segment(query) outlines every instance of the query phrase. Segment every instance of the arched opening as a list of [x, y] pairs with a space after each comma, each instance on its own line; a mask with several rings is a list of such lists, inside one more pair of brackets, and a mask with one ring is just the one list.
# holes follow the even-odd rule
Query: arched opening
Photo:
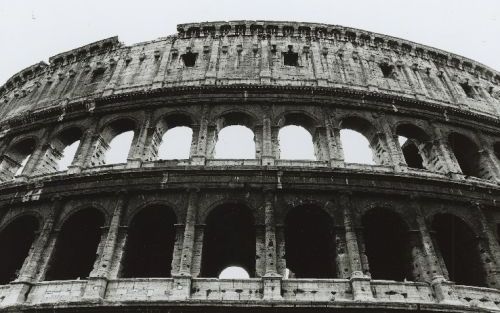
[[476, 236], [469, 226], [462, 219], [450, 214], [437, 214], [432, 221], [432, 229], [434, 232], [434, 237], [447, 269], [450, 280], [463, 285], [482, 286], [486, 286], [486, 274], [482, 265]]
[[279, 159], [300, 160], [321, 160], [326, 159], [324, 155], [326, 152], [319, 139], [319, 134], [316, 130], [316, 123], [312, 118], [305, 114], [301, 113], [288, 113], [279, 122], [280, 129], [278, 134], [279, 146]]
[[341, 121], [340, 126], [341, 127], [340, 136], [344, 158], [344, 162], [348, 163], [371, 164], [387, 164], [389, 159], [387, 152], [382, 142], [377, 135], [375, 130], [369, 122], [361, 118], [355, 117], [347, 117]]
[[225, 204], [219, 206], [211, 211], [206, 220], [206, 227], [204, 232], [202, 262], [201, 272], [203, 277], [218, 277], [223, 270], [228, 267], [233, 266], [241, 267], [251, 276], [255, 276], [255, 232], [254, 219], [251, 211], [246, 207], [240, 204]]
[[35, 149], [36, 143], [33, 138], [27, 138], [11, 145], [3, 156], [0, 165], [0, 174], [2, 181], [6, 181], [10, 180], [16, 176], [21, 175], [31, 155]]
[[65, 129], [58, 133], [51, 142], [43, 157], [37, 170], [38, 173], [49, 173], [59, 171], [65, 171], [72, 164], [79, 146], [81, 137], [82, 137], [83, 133], [81, 129], [77, 127], [71, 127], [66, 129]]
[[215, 159], [255, 159], [255, 144], [253, 132], [247, 127], [238, 125], [226, 126], [218, 132], [218, 139], [215, 148]]
[[189, 159], [193, 132], [191, 128], [183, 126], [179, 126], [170, 129], [166, 131], [162, 138], [162, 142], [159, 147], [158, 152], [158, 159], [162, 160], [177, 159]]
[[108, 124], [101, 133], [101, 140], [97, 143], [92, 160], [92, 165], [115, 164], [122, 163], [126, 163], [128, 158], [129, 152], [134, 138], [135, 122], [130, 119], [119, 119]]
[[478, 146], [470, 139], [463, 135], [456, 133], [451, 133], [448, 138], [452, 151], [464, 175], [478, 177], [483, 177], [482, 172], [485, 170], [481, 168], [479, 150]]
[[162, 206], [153, 206], [141, 210], [133, 219], [129, 227], [124, 259], [122, 266], [122, 277], [170, 277], [173, 252], [175, 241], [175, 231], [174, 226], [177, 221], [175, 214], [170, 208]]
[[16, 219], [6, 226], [0, 233], [0, 248], [3, 252], [1, 257], [0, 276], [0, 285], [7, 284], [16, 279], [34, 241], [39, 225], [37, 219], [32, 216], [23, 216]]
[[294, 208], [288, 213], [285, 223], [285, 251], [287, 267], [293, 277], [302, 278], [333, 278], [336, 276], [335, 245], [335, 239], [332, 219], [326, 212], [319, 208], [312, 206], [300, 206]]
[[413, 276], [411, 270], [412, 265], [411, 256], [411, 252], [409, 244], [409, 230], [407, 225], [398, 214], [388, 209], [376, 208], [370, 210], [364, 214], [362, 218], [363, 234], [371, 275], [375, 279], [384, 279], [400, 281], [406, 280], [413, 280]]
[[280, 129], [278, 135], [280, 151], [280, 159], [301, 160], [316, 160], [314, 153], [314, 147], [313, 140], [311, 135], [306, 129], [301, 126], [290, 125], [284, 127]]
[[179, 113], [175, 113], [162, 117], [157, 124], [149, 152], [149, 156], [146, 157], [150, 160], [155, 160], [190, 159], [191, 150], [191, 146], [193, 138], [193, 133], [192, 128], [193, 122], [191, 118], [187, 115]]
[[238, 112], [234, 112], [232, 113], [228, 113], [217, 119], [217, 132], [214, 157], [217, 159], [256, 159], [256, 152], [253, 129], [254, 125], [254, 122], [252, 117], [244, 113]]
[[221, 271], [218, 278], [221, 279], [246, 279], [250, 278], [248, 273], [244, 268], [236, 266], [230, 266]]
[[104, 223], [104, 218], [101, 212], [93, 208], [88, 208], [77, 212], [72, 215], [65, 221], [60, 230], [48, 270], [46, 274], [46, 280], [59, 280], [86, 279], [89, 275], [93, 267], [96, 257], [97, 249], [101, 236], [101, 228]]
[[360, 133], [356, 131], [348, 129], [342, 129], [340, 132], [340, 139], [341, 139], [344, 156], [344, 162], [348, 163], [369, 164], [375, 164], [369, 142], [367, 138]]
[[[432, 165], [433, 154], [432, 147], [428, 145], [429, 139], [428, 135], [423, 130], [416, 126], [409, 124], [400, 124], [395, 131], [406, 163], [410, 168], [423, 169], [427, 169], [431, 170], [436, 167], [436, 164]], [[437, 163], [437, 160], [433, 161]]]

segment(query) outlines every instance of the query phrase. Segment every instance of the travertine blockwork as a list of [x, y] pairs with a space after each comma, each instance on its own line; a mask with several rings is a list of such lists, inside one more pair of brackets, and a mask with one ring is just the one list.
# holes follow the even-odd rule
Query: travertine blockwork
[[[178, 35], [126, 47], [114, 37], [52, 57], [49, 65], [40, 63], [15, 75], [1, 89], [0, 192], [0, 249], [4, 250], [0, 272], [0, 307], [10, 310], [59, 310], [116, 311], [146, 309], [177, 311], [244, 310], [249, 308], [284, 311], [336, 310], [340, 312], [363, 312], [369, 310], [474, 312], [500, 310], [499, 274], [500, 174], [498, 73], [474, 61], [396, 38], [330, 25], [242, 21], [179, 25]], [[244, 125], [254, 133], [255, 158], [242, 160], [213, 159], [219, 131], [229, 125]], [[316, 160], [281, 160], [278, 133], [286, 125], [299, 125], [311, 134]], [[188, 160], [158, 160], [158, 150], [167, 131], [178, 126], [189, 126], [193, 132]], [[345, 163], [340, 130], [356, 130], [368, 139], [375, 165]], [[125, 164], [104, 164], [112, 139], [127, 131], [135, 132]], [[216, 278], [222, 269], [233, 264], [244, 268], [252, 278], [228, 280]], [[69, 169], [60, 171], [58, 164], [66, 148], [77, 141], [79, 146]], [[409, 139], [401, 146], [398, 135]]]

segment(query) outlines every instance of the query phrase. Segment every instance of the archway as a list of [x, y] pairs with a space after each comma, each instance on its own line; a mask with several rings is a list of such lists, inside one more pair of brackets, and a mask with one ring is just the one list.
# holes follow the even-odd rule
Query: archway
[[476, 236], [470, 227], [462, 219], [450, 214], [437, 214], [432, 221], [432, 228], [434, 232], [434, 237], [447, 269], [450, 280], [458, 284], [478, 286], [486, 286], [486, 274], [483, 267], [479, 252], [478, 243]]
[[218, 277], [223, 270], [230, 266], [237, 266], [243, 268], [251, 277], [255, 275], [255, 230], [254, 219], [251, 211], [246, 207], [240, 204], [223, 204], [212, 210], [206, 220], [206, 226], [204, 234], [201, 272], [203, 277]]
[[97, 249], [101, 236], [101, 228], [104, 223], [104, 218], [101, 212], [93, 208], [87, 208], [79, 211], [70, 216], [63, 224], [57, 238], [57, 242], [46, 275], [46, 280], [57, 280], [86, 279], [92, 270], [96, 257]]
[[29, 250], [32, 245], [39, 227], [39, 224], [36, 218], [32, 216], [25, 215], [18, 218], [8, 224], [0, 233], [0, 248], [3, 252], [1, 257], [0, 276], [0, 285], [6, 284], [16, 279], [25, 259], [28, 255]]
[[16, 176], [21, 175], [31, 155], [35, 149], [36, 143], [33, 138], [28, 138], [15, 143], [8, 148], [6, 152], [3, 156], [0, 165], [0, 174], [2, 181], [6, 181], [10, 180]]
[[373, 279], [387, 279], [399, 281], [407, 280], [412, 280], [413, 276], [411, 270], [412, 265], [411, 258], [411, 252], [409, 242], [409, 230], [407, 225], [398, 214], [390, 210], [381, 208], [375, 208], [368, 211], [362, 216], [363, 235], [371, 274]]
[[423, 130], [416, 126], [411, 124], [400, 124], [395, 131], [405, 160], [408, 167], [419, 169], [427, 169], [432, 170], [437, 167], [436, 164], [439, 161], [435, 155], [432, 146], [428, 145], [430, 138]]
[[122, 263], [122, 277], [169, 277], [171, 274], [171, 266], [175, 241], [175, 230], [174, 226], [177, 221], [175, 214], [170, 208], [159, 205], [143, 209], [133, 218], [128, 231], [127, 243], [125, 249], [124, 261]]
[[340, 137], [342, 145], [342, 149], [344, 154], [344, 161], [348, 163], [373, 164], [388, 164], [388, 157], [387, 152], [375, 129], [369, 121], [359, 117], [351, 116], [343, 119], [340, 124]]
[[253, 117], [246, 113], [240, 112], [230, 112], [219, 117], [216, 122], [217, 131], [215, 139], [214, 156], [217, 159], [255, 159], [256, 155], [256, 150], [254, 136], [254, 130], [255, 123]]
[[457, 133], [451, 133], [448, 138], [451, 149], [458, 163], [463, 174], [469, 176], [480, 177], [485, 176], [480, 172], [482, 171], [480, 161], [479, 148], [472, 140], [465, 136]]
[[325, 159], [324, 155], [325, 152], [319, 139], [319, 135], [316, 130], [316, 122], [309, 116], [303, 113], [298, 112], [284, 115], [282, 119], [278, 123], [281, 128], [278, 133], [280, 159], [299, 160], [318, 160]]
[[285, 223], [285, 251], [287, 267], [292, 272], [294, 277], [301, 278], [333, 278], [336, 276], [335, 245], [335, 239], [333, 225], [331, 217], [323, 210], [315, 206], [303, 205], [292, 209], [287, 215]]

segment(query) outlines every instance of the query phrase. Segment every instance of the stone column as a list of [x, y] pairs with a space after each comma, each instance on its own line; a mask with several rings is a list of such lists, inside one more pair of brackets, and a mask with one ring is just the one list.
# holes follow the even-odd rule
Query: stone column
[[95, 119], [97, 120], [93, 120], [93, 126], [86, 131], [82, 140], [81, 146], [80, 155], [78, 155], [78, 159], [73, 164], [73, 166], [77, 166], [83, 169], [84, 168], [92, 166], [91, 162], [92, 162], [93, 155], [96, 147], [100, 139], [100, 135], [98, 132], [99, 119]]
[[134, 133], [134, 139], [131, 148], [129, 152], [127, 163], [127, 167], [140, 167], [142, 162], [146, 146], [148, 131], [151, 123], [152, 117], [152, 111], [147, 111], [144, 118], [143, 122], [137, 134]]
[[340, 129], [339, 129], [336, 121], [332, 121], [329, 116], [327, 112], [324, 112], [325, 119], [324, 120], [326, 136], [328, 148], [329, 159], [331, 167], [343, 167], [344, 164], [342, 147], [340, 139]]
[[200, 124], [195, 153], [192, 157], [192, 165], [204, 165], [207, 157], [208, 124], [209, 112], [209, 105], [204, 103], [202, 110], [202, 114], [200, 120]]
[[270, 110], [266, 110], [266, 114], [264, 115], [262, 129], [262, 165], [269, 166], [274, 165], [275, 160], [275, 156], [273, 153], [272, 127], [271, 123]]
[[346, 248], [351, 270], [350, 282], [352, 287], [354, 300], [357, 301], [373, 301], [373, 296], [370, 284], [371, 278], [363, 273], [361, 254], [358, 245], [358, 238], [353, 223], [352, 213], [353, 210], [350, 195], [346, 193], [340, 194], [339, 201], [344, 213], [344, 224], [346, 240]]
[[444, 161], [447, 171], [450, 176], [458, 179], [463, 178], [459, 165], [456, 159], [447, 142], [443, 137], [442, 133], [439, 127], [434, 123], [430, 122], [434, 135], [434, 144], [438, 149], [439, 155]]
[[128, 203], [128, 198], [126, 194], [120, 191], [114, 195], [118, 198], [115, 204], [112, 218], [110, 222], [103, 246], [101, 256], [97, 259], [93, 270], [90, 274], [88, 280], [83, 296], [86, 299], [93, 299], [98, 300], [103, 298], [109, 278], [109, 274], [111, 269], [112, 261], [115, 255], [121, 221], [123, 215]]
[[407, 170], [406, 162], [404, 161], [404, 157], [398, 143], [397, 136], [393, 134], [390, 126], [384, 114], [382, 114], [377, 120], [380, 128], [383, 133], [384, 137], [390, 156], [392, 160], [392, 163], [396, 171], [403, 172]]
[[497, 157], [492, 149], [492, 145], [487, 141], [482, 132], [477, 131], [475, 135], [480, 145], [480, 149], [479, 153], [481, 154], [481, 159], [484, 159], [486, 164], [485, 165], [495, 181], [500, 182], [500, 165]]
[[480, 234], [478, 240], [479, 249], [485, 272], [487, 275], [487, 283], [490, 288], [499, 288], [500, 284], [500, 246], [489, 226], [481, 204], [477, 202], [472, 202], [471, 205], [477, 218], [480, 223]]
[[198, 194], [199, 190], [195, 189], [190, 189], [186, 192], [188, 193], [187, 209], [185, 225], [184, 233], [183, 238], [182, 251], [180, 263], [179, 276], [186, 276], [191, 277], [191, 271], [193, 259], [193, 252], [195, 237], [195, 229], [196, 219], [198, 208]]
[[273, 190], [264, 190], [265, 237], [265, 274], [263, 275], [264, 293], [264, 299], [274, 300], [282, 298], [281, 293], [281, 277], [277, 272], [277, 248], [275, 216], [274, 208], [275, 198], [275, 194]]

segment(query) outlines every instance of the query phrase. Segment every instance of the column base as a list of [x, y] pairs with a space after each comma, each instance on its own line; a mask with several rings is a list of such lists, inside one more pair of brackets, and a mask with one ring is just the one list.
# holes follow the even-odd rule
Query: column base
[[207, 159], [203, 156], [193, 156], [191, 159], [191, 160], [190, 164], [193, 165], [205, 165], [205, 160]]
[[105, 277], [89, 277], [84, 291], [83, 298], [84, 299], [88, 301], [98, 302], [103, 300], [105, 293], [107, 287], [108, 281]]
[[282, 277], [279, 275], [274, 273], [272, 274], [266, 274], [266, 275], [262, 277], [263, 283], [263, 299], [266, 300], [280, 300], [282, 299], [281, 290], [281, 283]]
[[68, 166], [67, 173], [70, 174], [77, 174], [82, 172], [82, 167], [78, 165], [70, 165], [72, 166]]
[[268, 157], [264, 156], [261, 158], [261, 162], [262, 166], [274, 166], [275, 164], [275, 158], [273, 157]]
[[350, 281], [351, 286], [353, 294], [354, 301], [374, 301], [373, 292], [372, 294], [371, 286], [370, 281], [371, 283], [371, 277], [364, 275], [361, 271], [353, 272]]
[[443, 276], [435, 276], [431, 282], [431, 286], [435, 294], [435, 296], [439, 303], [445, 304], [458, 305], [463, 305], [458, 298], [455, 292], [454, 287], [454, 283], [446, 280]]
[[177, 276], [177, 275], [173, 277], [173, 281], [171, 299], [174, 300], [185, 300], [190, 298], [191, 290], [192, 277], [190, 275], [188, 276]]
[[10, 288], [5, 297], [1, 302], [0, 308], [13, 306], [21, 304], [25, 302], [29, 291], [32, 285], [30, 282], [24, 281], [14, 281], [9, 284]]

